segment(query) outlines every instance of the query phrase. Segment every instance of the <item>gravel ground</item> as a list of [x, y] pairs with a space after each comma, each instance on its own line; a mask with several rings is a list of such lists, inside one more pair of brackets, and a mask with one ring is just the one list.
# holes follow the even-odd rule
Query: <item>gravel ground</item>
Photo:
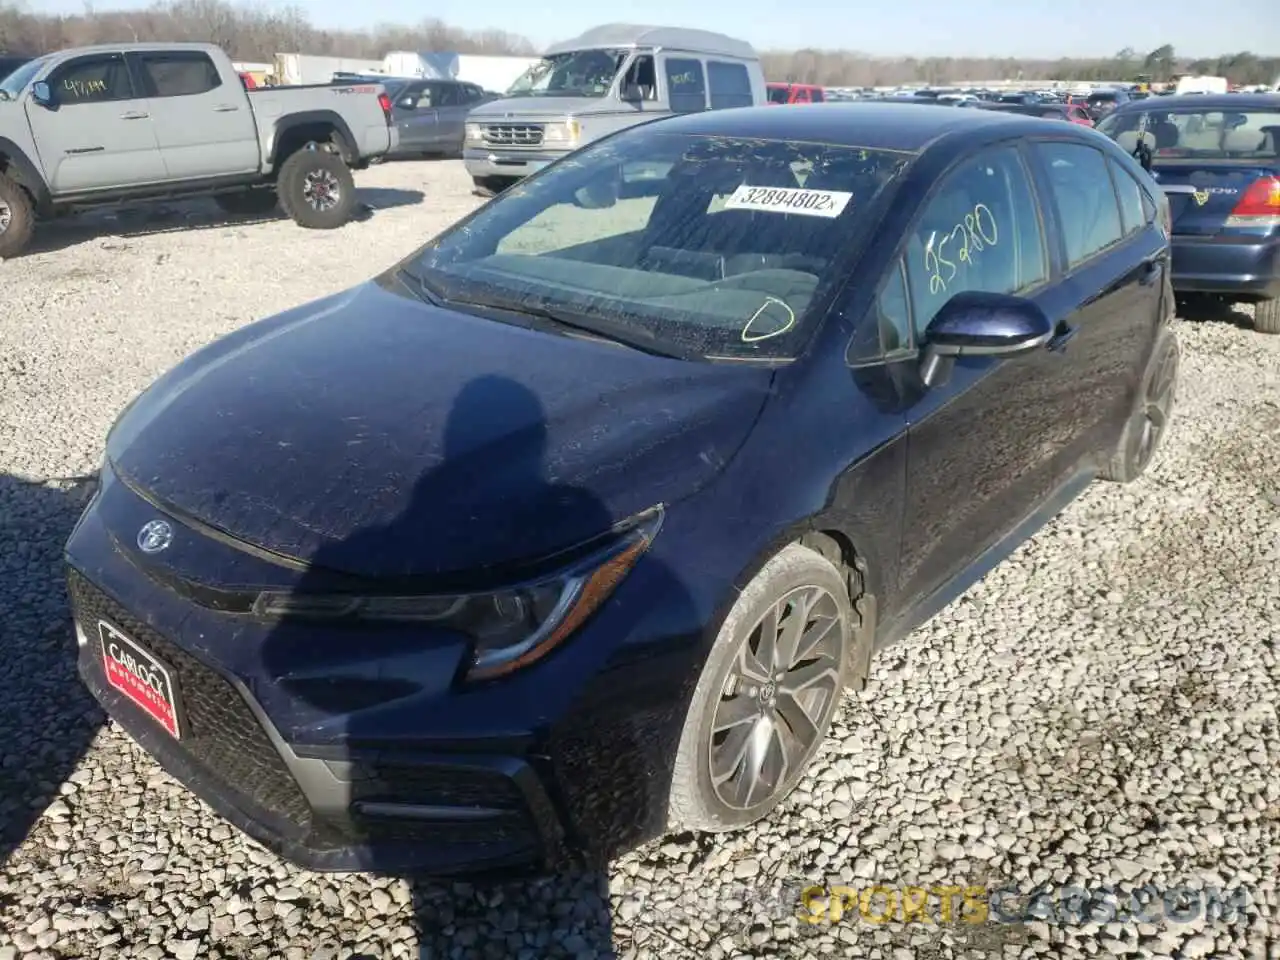
[[[0, 589], [5, 654], [0, 674], [0, 957], [269, 958], [607, 956], [865, 958], [1088, 956], [1280, 958], [1276, 865], [1280, 863], [1280, 669], [1275, 648], [1280, 620], [1280, 342], [1231, 323], [1178, 323], [1185, 356], [1177, 428], [1150, 476], [1129, 489], [1100, 485], [933, 622], [883, 657], [867, 691], [849, 698], [810, 778], [774, 818], [741, 836], [669, 838], [617, 861], [609, 871], [493, 888], [312, 875], [292, 869], [235, 833], [164, 774], [97, 711], [73, 678], [73, 646], [60, 579], [59, 551], [86, 493], [74, 478], [96, 469], [106, 428], [133, 394], [193, 348], [248, 321], [363, 280], [476, 204], [459, 163], [389, 163], [359, 175], [372, 215], [336, 233], [307, 233], [286, 222], [229, 222], [201, 203], [149, 218], [96, 216], [47, 228], [34, 255], [0, 265]], [[1074, 884], [1246, 888], [1249, 898], [1234, 919], [1073, 924], [934, 923], [802, 922], [796, 893], [808, 884], [932, 886]]]

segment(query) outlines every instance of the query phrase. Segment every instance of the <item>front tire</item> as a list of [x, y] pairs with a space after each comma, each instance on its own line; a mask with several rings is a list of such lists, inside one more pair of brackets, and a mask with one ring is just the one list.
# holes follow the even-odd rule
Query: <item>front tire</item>
[[356, 207], [355, 187], [351, 171], [339, 155], [325, 150], [300, 150], [287, 158], [281, 166], [277, 179], [277, 190], [282, 208], [298, 225], [308, 229], [337, 229], [352, 220]]
[[1266, 334], [1280, 334], [1280, 297], [1254, 303], [1254, 328], [1256, 332]]
[[1162, 327], [1141, 382], [1137, 401], [1110, 461], [1103, 471], [1103, 479], [1121, 483], [1133, 482], [1144, 473], [1163, 440], [1173, 417], [1180, 360], [1180, 348], [1173, 328]]
[[845, 581], [833, 563], [809, 548], [792, 543], [767, 562], [738, 597], [723, 624], [705, 664], [690, 705], [675, 762], [668, 813], [669, 829], [723, 832], [742, 828], [765, 817], [794, 789], [825, 738], [844, 689], [856, 621]]
[[7, 176], [0, 174], [0, 260], [17, 256], [27, 248], [34, 233], [35, 221], [34, 209], [30, 198], [25, 189]]

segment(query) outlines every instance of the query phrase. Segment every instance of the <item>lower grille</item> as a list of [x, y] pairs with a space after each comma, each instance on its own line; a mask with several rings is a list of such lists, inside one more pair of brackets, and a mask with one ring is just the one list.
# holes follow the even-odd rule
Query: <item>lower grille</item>
[[186, 652], [118, 605], [74, 570], [68, 572], [68, 587], [74, 615], [94, 645], [97, 638], [97, 621], [102, 618], [120, 629], [169, 666], [186, 722], [183, 739], [173, 744], [224, 785], [267, 812], [292, 825], [300, 836], [310, 829], [311, 811], [304, 795], [242, 696], [227, 679]]
[[484, 124], [482, 130], [485, 142], [493, 145], [504, 146], [536, 146], [542, 144], [544, 133], [543, 126], [536, 124]]

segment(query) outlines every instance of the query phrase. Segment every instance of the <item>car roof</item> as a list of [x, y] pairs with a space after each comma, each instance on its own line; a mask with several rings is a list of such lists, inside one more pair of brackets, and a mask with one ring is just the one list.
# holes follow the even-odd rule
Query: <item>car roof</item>
[[1250, 94], [1230, 93], [1228, 94], [1183, 94], [1149, 98], [1137, 101], [1118, 109], [1127, 111], [1138, 109], [1142, 110], [1161, 109], [1177, 110], [1181, 109], [1230, 111], [1237, 110], [1280, 109], [1280, 94]]
[[697, 29], [622, 23], [611, 23], [595, 27], [572, 39], [553, 44], [546, 49], [547, 55], [591, 48], [636, 47], [661, 47], [675, 50], [692, 51], [747, 60], [757, 60], [757, 55], [751, 44], [719, 33]]
[[725, 109], [687, 114], [661, 120], [661, 130], [699, 135], [815, 142], [854, 147], [918, 152], [942, 135], [981, 132], [983, 138], [998, 136], [1003, 127], [1013, 134], [1042, 129], [1042, 120], [1004, 111], [966, 110], [943, 105], [894, 103], [890, 100], [787, 105], [785, 109], [763, 106]]
[[205, 42], [179, 42], [155, 41], [153, 42], [127, 42], [111, 44], [101, 44], [79, 47], [70, 47], [47, 55], [63, 57], [110, 53], [128, 53], [151, 52], [159, 50], [167, 52], [223, 52], [217, 45]]

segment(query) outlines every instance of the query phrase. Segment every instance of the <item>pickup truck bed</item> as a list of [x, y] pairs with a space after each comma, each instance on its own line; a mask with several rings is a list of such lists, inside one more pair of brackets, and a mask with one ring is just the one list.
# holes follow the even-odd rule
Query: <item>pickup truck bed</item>
[[125, 44], [66, 50], [32, 60], [0, 82], [0, 258], [18, 254], [29, 242], [36, 219], [124, 201], [211, 195], [230, 213], [268, 213], [278, 205], [303, 227], [329, 229], [348, 222], [356, 206], [351, 172], [392, 151], [398, 142], [388, 97], [379, 83], [246, 89], [226, 52], [210, 44]]

